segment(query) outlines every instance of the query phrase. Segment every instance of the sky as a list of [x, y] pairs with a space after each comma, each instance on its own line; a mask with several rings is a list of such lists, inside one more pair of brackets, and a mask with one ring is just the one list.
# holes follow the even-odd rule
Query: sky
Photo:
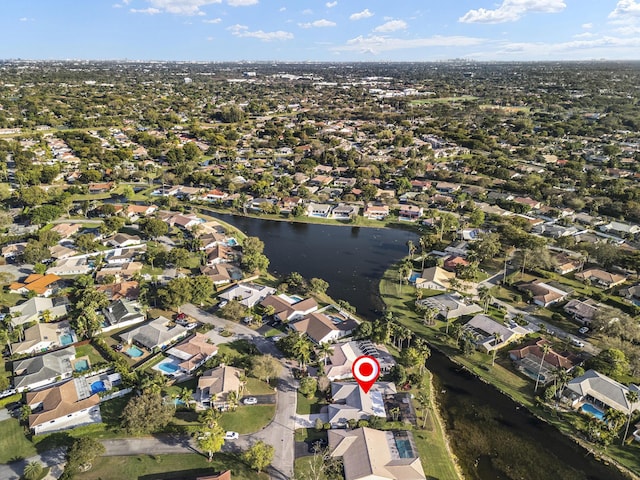
[[1, 0], [0, 5], [0, 59], [72, 59], [224, 61], [435, 61], [459, 58], [481, 61], [587, 60], [596, 59], [640, 59], [640, 0], [273, 0]]

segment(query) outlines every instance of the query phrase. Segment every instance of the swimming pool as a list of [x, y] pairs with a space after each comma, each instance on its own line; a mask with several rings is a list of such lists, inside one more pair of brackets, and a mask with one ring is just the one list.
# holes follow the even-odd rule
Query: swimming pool
[[138, 358], [142, 356], [143, 356], [144, 352], [136, 346], [133, 346], [128, 349], [125, 352], [127, 355], [133, 358]]
[[413, 272], [409, 278], [409, 283], [415, 283], [417, 279], [421, 277], [421, 274], [416, 272]]
[[64, 334], [59, 337], [61, 345], [64, 346], [70, 345], [70, 344], [74, 343], [74, 339], [72, 335], [68, 334]]
[[233, 238], [229, 238], [226, 242], [227, 246], [236, 246], [238, 244], [236, 240]]
[[165, 362], [158, 364], [158, 368], [164, 372], [167, 373], [172, 374], [179, 370], [179, 367], [175, 364], [174, 363], [169, 361], [170, 362]]
[[81, 360], [77, 360], [74, 364], [74, 370], [77, 372], [81, 372], [85, 371], [89, 369], [89, 362], [85, 359], [79, 359]]
[[604, 412], [598, 409], [594, 406], [588, 403], [586, 403], [582, 405], [581, 409], [582, 411], [595, 417], [600, 420], [603, 420], [604, 416]]
[[395, 438], [396, 445], [400, 458], [413, 458], [414, 456], [410, 440], [406, 439]]
[[94, 394], [107, 390], [103, 381], [97, 381], [95, 382], [94, 382], [90, 385], [91, 393]]

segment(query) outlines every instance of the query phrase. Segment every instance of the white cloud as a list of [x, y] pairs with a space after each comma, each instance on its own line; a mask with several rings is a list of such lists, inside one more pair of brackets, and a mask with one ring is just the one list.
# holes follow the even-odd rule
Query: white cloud
[[593, 28], [593, 24], [591, 23], [584, 23], [583, 25], [582, 23], [582, 28], [585, 29], [589, 29]]
[[403, 30], [407, 28], [407, 23], [402, 20], [391, 20], [375, 28], [373, 32], [380, 32], [385, 33], [392, 32], [400, 30]]
[[473, 10], [469, 10], [466, 14], [459, 18], [458, 22], [467, 23], [500, 23], [516, 21], [528, 13], [558, 13], [566, 8], [566, 4], [564, 0], [503, 0], [501, 5], [497, 8], [492, 10], [481, 8]]
[[113, 4], [112, 7], [115, 8], [122, 8], [123, 6], [123, 5], [116, 3], [117, 4]]
[[297, 24], [302, 28], [316, 28], [335, 27], [336, 23], [335, 22], [324, 19], [320, 19], [313, 22], [307, 23]]
[[633, 36], [640, 35], [640, 25], [626, 25], [615, 29], [615, 32], [623, 36]]
[[29, 19], [26, 17], [22, 17], [18, 20], [21, 22], [27, 22]]
[[539, 42], [533, 43], [514, 43], [506, 44], [502, 47], [502, 51], [493, 52], [498, 58], [503, 54], [518, 53], [519, 56], [526, 56], [532, 58], [540, 58], [542, 52], [548, 57], [560, 57], [566, 54], [574, 58], [581, 57], [579, 51], [584, 51], [584, 56], [592, 56], [596, 54], [591, 52], [601, 53], [607, 49], [616, 54], [617, 49], [640, 47], [640, 38], [623, 38], [608, 36], [604, 36], [599, 38], [590, 40], [576, 40], [567, 42], [555, 43], [545, 43]]
[[309, 9], [306, 9], [302, 11], [302, 14], [305, 15], [309, 15], [313, 14], [313, 10]]
[[617, 4], [615, 9], [609, 14], [609, 18], [614, 19], [626, 19], [630, 17], [640, 17], [640, 3], [638, 3], [634, 0], [619, 0]]
[[213, 19], [209, 19], [203, 20], [203, 23], [210, 24], [218, 24], [222, 22], [222, 19], [220, 18], [215, 18]]
[[360, 12], [354, 13], [348, 18], [351, 20], [359, 20], [363, 19], [368, 18], [374, 15], [375, 14], [368, 10], [370, 9], [364, 9], [364, 10]]
[[130, 9], [130, 12], [135, 13], [139, 13], [151, 15], [155, 15], [161, 13], [162, 13], [162, 11], [156, 8], [147, 8], [145, 9]]
[[286, 7], [282, 7], [278, 10], [281, 12], [282, 12], [286, 11]]
[[468, 47], [483, 44], [485, 40], [478, 38], [459, 36], [435, 36], [423, 38], [407, 39], [393, 38], [385, 36], [380, 36], [370, 35], [366, 37], [361, 36], [348, 40], [345, 45], [335, 47], [330, 50], [335, 52], [352, 51], [375, 54], [382, 52], [417, 48], [440, 47]]
[[591, 38], [596, 36], [597, 35], [591, 32], [584, 32], [580, 34], [573, 35], [573, 37], [578, 39], [585, 38]]
[[237, 24], [227, 28], [235, 36], [242, 38], [255, 38], [265, 42], [277, 40], [289, 40], [294, 38], [292, 33], [284, 31], [265, 32], [261, 30], [255, 31], [249, 31], [248, 26]]
[[249, 6], [254, 5], [259, 3], [259, 0], [227, 0], [227, 3], [231, 6], [235, 7], [244, 6]]
[[[196, 15], [206, 15], [200, 8], [208, 5], [217, 4], [221, 4], [223, 0], [145, 0], [151, 7], [144, 9], [131, 9], [130, 11], [134, 13], [146, 13], [151, 14], [162, 13], [166, 13], [191, 16]], [[232, 7], [251, 6], [259, 3], [259, 0], [226, 0], [227, 4]], [[127, 5], [131, 0], [122, 1]]]
[[334, 1], [332, 2], [328, 2], [325, 4], [327, 8], [332, 8], [338, 5], [338, 1]]

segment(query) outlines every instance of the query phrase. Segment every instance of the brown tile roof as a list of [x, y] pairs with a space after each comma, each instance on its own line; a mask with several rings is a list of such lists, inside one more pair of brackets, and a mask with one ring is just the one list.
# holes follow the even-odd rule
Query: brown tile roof
[[212, 398], [219, 398], [232, 391], [239, 391], [240, 387], [240, 377], [243, 373], [242, 369], [223, 365], [213, 369], [205, 371], [202, 376], [198, 378], [198, 390], [207, 390]]
[[[541, 339], [534, 344], [528, 345], [518, 349], [510, 350], [509, 354], [514, 356], [517, 360], [530, 356], [536, 357], [540, 361], [543, 355], [542, 348], [544, 344], [551, 346], [551, 342]], [[570, 358], [558, 353], [551, 349], [544, 358], [544, 362], [555, 367], [561, 367], [567, 370], [574, 366], [574, 362]]]
[[29, 415], [29, 427], [32, 428], [37, 425], [98, 405], [100, 401], [98, 394], [91, 395], [90, 397], [80, 400], [75, 385], [75, 380], [71, 380], [63, 384], [47, 389], [34, 392], [28, 392], [26, 395], [26, 404], [31, 405], [42, 403], [42, 411]]
[[18, 290], [23, 287], [30, 291], [32, 291], [37, 294], [44, 294], [50, 285], [62, 279], [58, 275], [52, 274], [48, 274], [44, 275], [40, 274], [31, 274], [25, 279], [24, 283], [15, 282], [10, 285], [10, 290]]
[[139, 283], [136, 281], [125, 281], [117, 283], [97, 286], [96, 290], [103, 292], [112, 300], [116, 301], [122, 298], [133, 300], [137, 299], [139, 295]]

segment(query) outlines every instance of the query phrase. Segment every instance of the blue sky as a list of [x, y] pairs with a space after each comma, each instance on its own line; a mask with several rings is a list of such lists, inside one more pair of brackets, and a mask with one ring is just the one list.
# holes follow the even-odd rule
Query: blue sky
[[0, 7], [0, 58], [51, 59], [106, 59], [223, 61], [246, 60], [318, 61], [426, 61], [459, 58], [481, 60], [535, 60], [640, 59], [640, 0], [263, 0], [2, 0]]

